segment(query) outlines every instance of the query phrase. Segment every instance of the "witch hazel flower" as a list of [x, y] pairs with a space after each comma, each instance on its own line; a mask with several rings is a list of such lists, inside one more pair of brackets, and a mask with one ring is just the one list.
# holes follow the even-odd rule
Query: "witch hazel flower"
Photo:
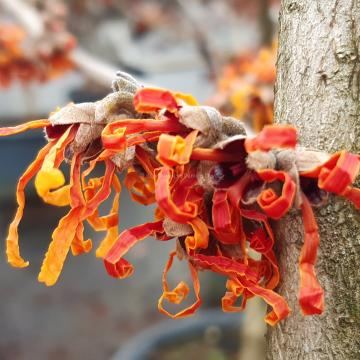
[[[139, 242], [152, 235], [159, 241], [173, 241], [174, 248], [165, 267], [162, 280], [163, 293], [158, 302], [158, 310], [174, 319], [194, 314], [201, 304], [199, 271], [211, 271], [226, 277], [226, 287], [222, 302], [222, 310], [230, 312], [243, 311], [249, 298], [261, 297], [271, 308], [265, 319], [268, 324], [274, 325], [289, 315], [290, 309], [285, 298], [275, 291], [280, 280], [280, 271], [274, 250], [276, 241], [270, 220], [278, 221], [291, 211], [302, 213], [304, 228], [304, 241], [299, 260], [299, 304], [304, 315], [321, 314], [324, 310], [324, 294], [315, 272], [318, 245], [320, 240], [313, 208], [323, 206], [331, 193], [345, 198], [360, 208], [360, 190], [352, 186], [360, 168], [359, 156], [343, 151], [332, 154], [299, 148], [296, 129], [287, 125], [268, 125], [254, 137], [248, 137], [240, 120], [221, 115], [216, 109], [199, 105], [191, 95], [155, 88], [141, 87], [130, 75], [119, 73], [111, 94], [96, 103], [70, 104], [50, 115], [49, 119], [37, 120], [16, 127], [0, 128], [0, 136], [13, 135], [31, 129], [44, 128], [48, 142], [19, 180], [17, 188], [18, 209], [10, 226], [6, 242], [8, 262], [15, 267], [25, 267], [29, 264], [20, 254], [18, 228], [25, 206], [25, 187], [33, 177], [38, 195], [48, 204], [68, 207], [68, 212], [60, 221], [54, 232], [38, 277], [39, 281], [49, 286], [56, 284], [70, 250], [74, 256], [92, 251], [92, 239], [84, 239], [84, 224], [88, 223], [95, 231], [102, 231], [106, 233], [94, 253], [102, 260], [108, 275], [121, 279], [131, 276], [135, 269], [125, 256]], [[129, 191], [133, 201], [146, 205], [155, 204], [154, 217], [147, 222], [118, 233], [119, 217], [119, 202], [122, 185]], [[175, 288], [170, 288], [166, 277], [176, 258], [187, 263], [193, 284], [192, 289], [182, 280]], [[166, 303], [180, 304], [193, 290], [195, 303], [175, 314], [166, 309]], [[107, 214], [101, 215], [98, 207], [114, 193], [113, 201]], [[64, 161], [70, 165], [70, 179], [68, 184], [59, 167]], [[95, 177], [94, 171], [101, 162], [104, 166], [103, 176]], [[126, 173], [122, 184], [119, 179], [121, 172]]]

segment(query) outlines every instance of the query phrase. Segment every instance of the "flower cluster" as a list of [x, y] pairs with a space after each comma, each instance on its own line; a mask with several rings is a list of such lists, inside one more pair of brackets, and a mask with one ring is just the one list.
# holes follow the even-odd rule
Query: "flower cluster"
[[209, 105], [213, 106], [221, 110], [222, 114], [227, 114], [243, 120], [257, 133], [266, 125], [272, 124], [273, 120], [273, 103], [274, 101], [273, 88], [275, 82], [276, 72], [275, 66], [277, 46], [276, 41], [271, 48], [263, 48], [257, 53], [246, 53], [240, 55], [224, 67], [224, 68], [217, 85], [217, 93], [208, 100]]
[[[272, 326], [289, 315], [290, 310], [285, 299], [274, 291], [281, 278], [274, 250], [275, 239], [270, 220], [282, 219], [289, 211], [301, 211], [304, 225], [304, 242], [299, 261], [299, 303], [304, 315], [319, 314], [324, 311], [324, 293], [316, 277], [315, 268], [319, 238], [318, 229], [312, 208], [325, 203], [330, 192], [344, 197], [360, 208], [360, 190], [351, 186], [360, 169], [359, 156], [343, 151], [331, 155], [315, 151], [308, 151], [298, 146], [296, 129], [287, 125], [268, 125], [255, 137], [247, 137], [240, 121], [222, 115], [213, 108], [197, 105], [196, 100], [189, 95], [153, 88], [142, 88], [127, 74], [119, 73], [113, 87], [114, 92], [96, 103], [70, 104], [54, 113], [47, 120], [37, 120], [14, 128], [0, 128], [0, 137], [14, 134], [33, 128], [44, 128], [49, 141], [19, 180], [17, 191], [18, 208], [7, 238], [7, 257], [10, 265], [23, 268], [29, 264], [21, 257], [18, 242], [18, 228], [25, 206], [24, 188], [33, 176], [37, 193], [46, 203], [69, 207], [69, 211], [60, 221], [53, 233], [51, 242], [40, 271], [39, 280], [49, 286], [57, 282], [69, 250], [74, 255], [90, 252], [93, 241], [84, 239], [84, 222], [88, 223], [95, 231], [106, 231], [105, 236], [96, 250], [96, 256], [103, 259], [108, 275], [122, 279], [133, 274], [133, 265], [124, 257], [136, 244], [151, 235], [161, 242], [175, 239], [176, 246], [170, 257], [163, 274], [163, 293], [158, 302], [159, 310], [173, 318], [177, 318], [193, 314], [201, 305], [199, 271], [210, 271], [223, 275], [227, 280], [225, 294], [222, 299], [223, 310], [231, 312], [244, 310], [248, 299], [258, 296], [272, 308], [264, 320]], [[127, 172], [123, 183], [135, 201], [143, 205], [156, 204], [153, 220], [118, 233], [118, 215], [121, 186], [118, 176], [119, 171]], [[191, 291], [186, 282], [180, 282], [173, 290], [168, 286], [167, 275], [176, 257], [187, 262], [192, 279], [195, 303], [173, 315], [165, 307], [166, 302], [180, 304]], [[111, 194], [115, 194], [109, 214], [101, 217], [98, 208]], [[70, 181], [67, 185], [59, 167], [64, 160], [71, 163]], [[105, 168], [103, 177], [92, 177], [93, 169], [101, 162]]]
[[33, 41], [20, 26], [8, 24], [0, 24], [0, 88], [9, 86], [15, 79], [23, 83], [28, 83], [32, 81], [38, 81], [43, 82], [55, 78], [72, 69], [73, 65], [68, 55], [71, 50], [75, 47], [75, 41], [72, 36], [56, 29], [49, 35], [47, 39], [40, 39], [40, 41]]

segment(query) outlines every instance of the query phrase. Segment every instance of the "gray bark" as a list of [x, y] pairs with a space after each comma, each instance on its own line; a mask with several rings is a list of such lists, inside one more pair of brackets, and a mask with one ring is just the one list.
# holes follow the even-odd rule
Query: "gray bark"
[[[275, 109], [276, 122], [292, 124], [298, 128], [301, 144], [311, 148], [316, 148], [332, 152], [343, 148], [360, 154], [360, 105], [359, 100], [360, 56], [359, 52], [360, 32], [360, 0], [282, 0], [280, 19], [280, 31]], [[319, 280], [325, 291], [326, 307], [323, 315], [306, 317], [301, 315], [297, 299], [299, 278], [298, 269], [298, 259], [303, 240], [302, 224], [299, 213], [291, 214], [277, 225], [278, 256], [283, 280], [277, 291], [287, 298], [293, 311], [289, 318], [274, 328], [269, 328], [267, 339], [268, 346], [267, 359], [274, 360], [303, 359], [307, 360], [338, 359], [351, 360], [360, 359], [360, 213], [349, 204], [338, 198], [332, 197], [328, 205], [316, 212], [320, 230], [320, 250], [318, 256], [317, 272]]]

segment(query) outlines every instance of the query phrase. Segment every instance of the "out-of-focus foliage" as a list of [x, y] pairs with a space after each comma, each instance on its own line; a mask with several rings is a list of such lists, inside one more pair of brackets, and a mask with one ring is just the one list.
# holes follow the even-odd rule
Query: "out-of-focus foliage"
[[41, 2], [41, 6], [37, 4], [39, 12], [44, 25], [44, 33], [38, 38], [32, 37], [28, 33], [22, 26], [9, 22], [0, 23], [0, 88], [9, 86], [13, 81], [18, 80], [24, 83], [35, 81], [43, 82], [57, 77], [74, 67], [68, 55], [71, 50], [75, 47], [76, 42], [74, 37], [67, 32], [65, 20], [67, 14], [66, 7], [61, 2], [53, 1], [51, 2]]
[[258, 133], [264, 125], [273, 123], [273, 107], [274, 97], [273, 90], [276, 74], [275, 64], [277, 47], [275, 41], [271, 48], [262, 48], [258, 53], [252, 52], [241, 54], [225, 66], [219, 78], [217, 86], [217, 93], [208, 100], [209, 104], [220, 109], [223, 114], [233, 116], [246, 122]]

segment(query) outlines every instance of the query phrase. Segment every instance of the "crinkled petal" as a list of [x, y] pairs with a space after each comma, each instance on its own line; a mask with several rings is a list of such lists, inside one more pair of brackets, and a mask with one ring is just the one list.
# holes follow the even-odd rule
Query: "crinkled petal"
[[160, 165], [151, 155], [151, 154], [140, 146], [136, 146], [135, 153], [136, 158], [137, 160], [145, 171], [148, 176], [153, 177], [155, 169], [159, 167], [160, 167]]
[[[198, 213], [198, 206], [194, 203], [186, 200], [180, 204], [176, 204], [173, 200], [171, 189], [170, 185], [174, 174], [174, 170], [170, 168], [166, 167], [158, 168], [156, 175], [155, 192], [155, 197], [159, 207], [168, 217], [174, 221], [182, 223], [188, 222], [196, 217]], [[177, 189], [179, 192], [184, 191], [188, 194], [188, 189]]]
[[242, 155], [236, 154], [238, 153], [231, 152], [221, 149], [213, 149], [203, 148], [197, 147], [199, 148], [194, 148], [191, 154], [191, 159], [194, 160], [199, 160], [197, 161], [203, 160], [212, 161], [220, 163], [227, 162], [241, 162], [242, 160]]
[[243, 217], [249, 220], [256, 221], [262, 224], [264, 227], [259, 227], [257, 231], [250, 236], [250, 247], [264, 256], [271, 265], [271, 273], [267, 277], [266, 288], [270, 289], [274, 289], [278, 285], [280, 278], [279, 268], [277, 260], [274, 253], [273, 248], [275, 240], [273, 232], [267, 217], [263, 214], [257, 211], [253, 210], [249, 210], [241, 209], [240, 212]]
[[119, 279], [124, 279], [131, 276], [133, 274], [134, 270], [133, 265], [123, 258], [120, 259], [120, 260], [115, 263], [105, 262], [107, 261], [104, 262], [105, 268], [108, 274], [113, 277]]
[[290, 148], [294, 149], [297, 143], [297, 132], [295, 128], [291, 126], [287, 125], [266, 125], [260, 133], [253, 138], [247, 138], [245, 141], [245, 148], [248, 153], [259, 150], [264, 151], [268, 151], [272, 149], [279, 148]]
[[172, 314], [164, 308], [163, 303], [166, 299], [169, 303], [179, 304], [188, 296], [189, 292], [189, 287], [185, 282], [181, 281], [173, 290], [169, 290], [169, 287], [167, 283], [167, 275], [173, 263], [173, 260], [176, 255], [176, 252], [172, 252], [170, 255], [169, 260], [164, 270], [162, 279], [163, 285], [163, 293], [159, 299], [158, 303], [158, 307], [159, 311], [168, 316], [174, 319], [189, 316], [194, 314], [201, 305], [200, 290], [200, 284], [197, 271], [195, 267], [189, 262], [189, 267], [193, 283], [194, 290], [195, 296], [195, 301], [192, 305], [181, 311], [175, 314]]
[[243, 231], [242, 226], [240, 215], [238, 209], [234, 207], [229, 198], [228, 192], [224, 189], [216, 189], [213, 196], [212, 216], [213, 224], [216, 235], [218, 240], [225, 244], [243, 244], [243, 249], [245, 246], [245, 239]]
[[[71, 209], [68, 214], [63, 217], [60, 221], [57, 228], [54, 231], [52, 235], [52, 241], [47, 252], [38, 277], [39, 282], [43, 282], [48, 286], [54, 285], [56, 282], [61, 272], [66, 258], [77, 232], [83, 210], [82, 204]], [[81, 193], [80, 182], [80, 172], [81, 160], [79, 155], [74, 157], [71, 166], [71, 172], [70, 187], [71, 197], [75, 198], [79, 197]], [[81, 204], [82, 200], [79, 199], [74, 202]]]
[[157, 147], [157, 160], [164, 165], [171, 166], [180, 165], [184, 165], [189, 163], [194, 144], [198, 133], [198, 131], [194, 130], [184, 138], [182, 136], [178, 135], [175, 136], [166, 134], [162, 134], [159, 139]]
[[238, 277], [238, 280], [241, 286], [245, 288], [253, 294], [262, 298], [272, 309], [265, 317], [265, 322], [272, 326], [276, 325], [280, 321], [288, 316], [290, 312], [290, 308], [284, 298], [270, 289], [266, 289], [255, 283], [243, 277]]
[[248, 266], [242, 263], [223, 256], [212, 256], [200, 254], [194, 254], [191, 256], [191, 260], [195, 266], [201, 269], [208, 269], [220, 274], [228, 276], [243, 276], [254, 281], [258, 281], [258, 273], [252, 269]]
[[[144, 141], [150, 136], [149, 132], [155, 132], [154, 136], [158, 136], [160, 132], [166, 133], [171, 132], [178, 133], [187, 132], [188, 130], [185, 126], [174, 120], [169, 118], [166, 118], [161, 120], [155, 119], [125, 119], [114, 121], [108, 124], [107, 125], [102, 132], [101, 138], [104, 148], [115, 152], [124, 151], [126, 147], [135, 145]], [[146, 135], [141, 135], [141, 141], [137, 140], [126, 139], [129, 135], [134, 134], [138, 137], [141, 132], [146, 133]]]
[[301, 176], [313, 178], [317, 178], [319, 188], [326, 191], [331, 192], [344, 197], [353, 203], [356, 208], [360, 209], [360, 190], [352, 187], [352, 185], [358, 175], [360, 168], [360, 160], [358, 155], [352, 154], [344, 150], [334, 154], [323, 164], [311, 170], [300, 172]]
[[209, 239], [209, 232], [207, 224], [201, 219], [197, 217], [188, 222], [188, 223], [192, 228], [194, 232], [194, 234], [192, 235], [188, 235], [185, 240], [185, 245], [188, 253], [195, 250], [200, 249], [206, 249], [208, 245]]
[[119, 210], [119, 203], [121, 190], [121, 186], [120, 182], [116, 176], [114, 176], [113, 185], [115, 191], [115, 195], [113, 200], [113, 204], [111, 209], [110, 214], [103, 218], [104, 220], [106, 230], [107, 228], [107, 233], [105, 237], [101, 242], [96, 251], [96, 256], [102, 258], [106, 255], [114, 244], [118, 237], [119, 215], [118, 216]]
[[18, 227], [23, 215], [25, 204], [25, 189], [28, 183], [35, 175], [39, 171], [46, 156], [55, 144], [53, 143], [49, 143], [42, 149], [41, 149], [33, 163], [31, 164], [20, 178], [17, 186], [16, 195], [18, 207], [14, 218], [12, 222], [9, 227], [8, 235], [6, 241], [6, 248], [7, 260], [12, 266], [17, 267], [26, 267], [29, 263], [27, 262], [21, 257], [18, 242], [19, 242], [18, 235]]
[[295, 183], [291, 178], [289, 174], [283, 171], [278, 171], [270, 169], [257, 171], [257, 173], [262, 180], [268, 183], [279, 181], [283, 182], [282, 191], [280, 196], [277, 195], [273, 189], [269, 188], [262, 191], [257, 198], [257, 201], [262, 210], [271, 218], [278, 219], [284, 216], [289, 210], [293, 204], [296, 193], [296, 187]]
[[157, 222], [147, 223], [125, 230], [121, 233], [116, 241], [104, 258], [104, 262], [109, 266], [116, 265], [127, 252], [138, 242], [156, 233], [164, 233], [162, 222], [162, 220]]
[[128, 190], [132, 199], [133, 200], [143, 205], [149, 205], [155, 202], [155, 189], [154, 180], [152, 177], [144, 176], [139, 175], [134, 169], [130, 168], [124, 180], [124, 185]]
[[3, 136], [15, 135], [26, 131], [32, 129], [44, 128], [49, 125], [51, 125], [49, 120], [45, 119], [40, 119], [42, 120], [36, 120], [25, 123], [17, 126], [11, 127], [1, 127], [0, 130], [0, 137]]
[[321, 314], [324, 309], [324, 293], [316, 277], [315, 271], [315, 267], [317, 255], [317, 251], [319, 244], [319, 238], [318, 227], [310, 204], [306, 196], [302, 195], [302, 204], [301, 208], [302, 212], [304, 227], [304, 243], [301, 252], [299, 261], [300, 275], [300, 282], [299, 301], [301, 309], [304, 315]]
[[347, 188], [347, 187], [353, 183], [360, 170], [360, 160], [358, 156], [347, 152], [343, 151], [332, 156], [330, 160], [325, 163], [322, 167], [319, 174], [318, 180], [318, 184], [320, 188], [333, 193], [341, 195]]
[[166, 109], [170, 112], [178, 112], [179, 106], [174, 95], [169, 91], [157, 88], [143, 88], [138, 90], [134, 98], [134, 105], [137, 112], [144, 113], [150, 113], [158, 111], [162, 109]]
[[70, 185], [63, 186], [65, 182], [65, 178], [62, 172], [58, 168], [64, 158], [64, 152], [67, 145], [74, 139], [76, 132], [76, 127], [69, 127], [57, 141], [45, 158], [41, 168], [37, 174], [35, 180], [35, 187], [38, 194], [45, 203], [57, 206], [65, 206], [70, 204]]
[[90, 239], [84, 240], [83, 234], [84, 230], [84, 226], [82, 222], [80, 222], [76, 230], [75, 236], [72, 242], [71, 247], [72, 254], [75, 256], [81, 255], [81, 254], [90, 252], [92, 249], [92, 242]]
[[[246, 290], [243, 286], [239, 284], [239, 282], [228, 278], [226, 285], [227, 289], [231, 290], [226, 292], [221, 301], [222, 305], [223, 312], [241, 312], [245, 310], [248, 298], [254, 296]], [[240, 306], [235, 305], [240, 296], [242, 299]]]

